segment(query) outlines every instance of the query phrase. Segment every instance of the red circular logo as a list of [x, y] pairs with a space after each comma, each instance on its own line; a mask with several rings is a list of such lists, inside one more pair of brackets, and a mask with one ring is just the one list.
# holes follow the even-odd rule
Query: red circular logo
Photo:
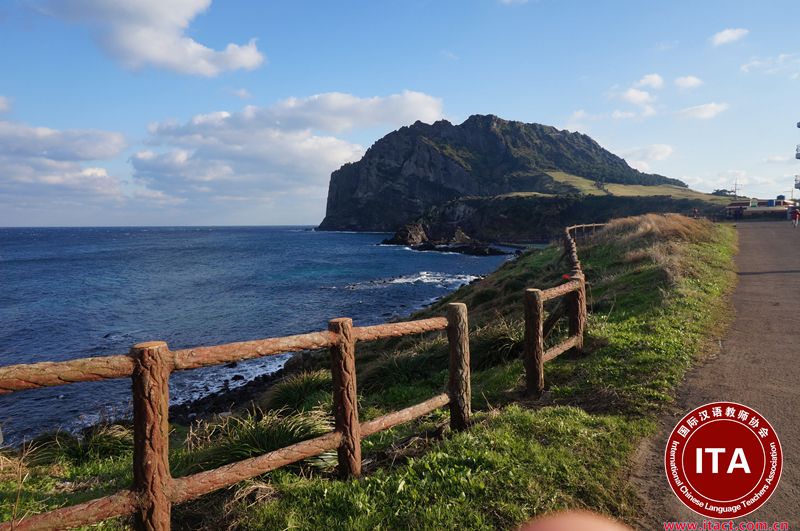
[[780, 478], [783, 460], [781, 447], [778, 437], [770, 423], [756, 411], [744, 405], [730, 402], [715, 402], [699, 407], [688, 414], [676, 425], [667, 441], [665, 453], [665, 470], [669, 484], [676, 496], [689, 508], [705, 517], [723, 519], [742, 517], [754, 511], [766, 502], [775, 490]]

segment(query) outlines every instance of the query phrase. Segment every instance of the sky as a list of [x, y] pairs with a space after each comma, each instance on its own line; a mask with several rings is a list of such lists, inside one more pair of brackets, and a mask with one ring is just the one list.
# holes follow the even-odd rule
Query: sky
[[542, 123], [587, 134], [638, 169], [677, 178], [699, 190], [731, 189], [737, 180], [743, 194], [767, 198], [790, 193], [800, 162], [793, 156], [800, 139], [800, 42], [797, 38], [800, 2], [788, 1], [492, 0], [317, 1], [193, 0], [0, 0], [0, 226], [235, 225], [318, 224], [323, 217], [330, 173], [345, 163], [358, 160], [370, 145], [387, 133], [417, 120], [460, 123], [473, 114], [494, 114], [506, 119]]

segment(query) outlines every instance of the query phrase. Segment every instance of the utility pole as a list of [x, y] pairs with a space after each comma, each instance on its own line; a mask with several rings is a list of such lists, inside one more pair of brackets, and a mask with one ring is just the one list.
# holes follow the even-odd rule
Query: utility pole
[[[794, 181], [794, 185], [792, 189], [791, 196], [792, 201], [794, 201], [793, 193], [795, 189], [800, 189], [800, 175], [795, 175]], [[798, 144], [796, 148], [796, 159], [800, 159], [800, 144]], [[800, 122], [797, 122], [797, 127], [800, 128]]]

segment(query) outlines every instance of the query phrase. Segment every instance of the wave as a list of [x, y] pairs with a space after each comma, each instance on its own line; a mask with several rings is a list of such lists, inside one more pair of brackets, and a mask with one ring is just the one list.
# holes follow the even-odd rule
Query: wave
[[433, 284], [437, 287], [445, 289], [450, 289], [468, 284], [483, 277], [479, 276], [466, 274], [450, 274], [437, 272], [421, 271], [414, 274], [388, 278], [378, 279], [355, 283], [346, 285], [345, 289], [357, 290], [360, 289], [372, 289], [389, 287], [395, 285]]

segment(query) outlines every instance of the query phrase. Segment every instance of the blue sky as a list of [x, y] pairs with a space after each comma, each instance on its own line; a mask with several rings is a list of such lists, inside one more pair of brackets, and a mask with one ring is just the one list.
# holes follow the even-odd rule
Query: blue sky
[[369, 2], [202, 0], [0, 0], [0, 226], [256, 224], [316, 224], [323, 218], [329, 174], [345, 162], [359, 159], [368, 146], [387, 132], [419, 119], [430, 122], [443, 117], [457, 124], [476, 112], [585, 132], [640, 169], [682, 179], [698, 190], [729, 189], [737, 178], [745, 194], [766, 197], [789, 192], [800, 162], [794, 159], [794, 145], [799, 143], [800, 45], [796, 39], [800, 8], [798, 2], [708, 1], [641, 2], [629, 1], [510, 0]]

